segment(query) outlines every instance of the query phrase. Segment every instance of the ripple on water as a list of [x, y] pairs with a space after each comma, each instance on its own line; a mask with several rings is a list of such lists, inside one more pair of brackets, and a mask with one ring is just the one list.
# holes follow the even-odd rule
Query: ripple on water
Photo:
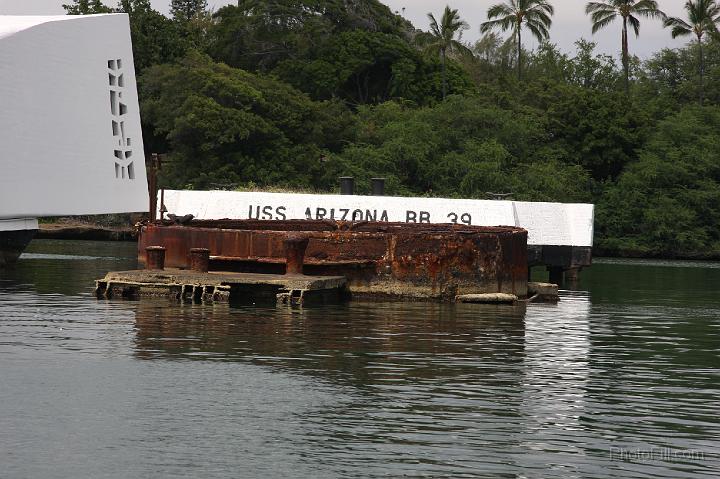
[[[713, 477], [718, 471], [718, 436], [720, 311], [699, 284], [707, 284], [708, 270], [702, 269], [692, 291], [676, 290], [673, 297], [664, 299], [656, 275], [672, 283], [674, 269], [633, 264], [634, 278], [613, 274], [613, 283], [594, 280], [623, 264], [604, 264], [583, 273], [590, 286], [586, 291], [564, 291], [558, 305], [534, 304], [518, 308], [466, 305], [367, 303], [300, 309], [177, 304], [165, 301], [96, 301], [91, 297], [92, 279], [133, 262], [132, 255], [117, 254], [112, 244], [78, 244], [78, 257], [67, 261], [68, 245], [39, 245], [27, 262], [0, 276], [0, 457], [10, 477]], [[635, 283], [647, 270], [650, 293], [642, 298], [626, 297], [622, 282]]]

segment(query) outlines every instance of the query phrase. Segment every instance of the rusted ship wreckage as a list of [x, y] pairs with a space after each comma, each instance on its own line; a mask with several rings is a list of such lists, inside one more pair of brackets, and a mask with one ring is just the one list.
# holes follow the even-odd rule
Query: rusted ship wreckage
[[183, 223], [161, 220], [140, 225], [138, 248], [139, 261], [147, 267], [143, 270], [110, 273], [96, 284], [98, 297], [174, 296], [180, 299], [200, 301], [259, 301], [268, 300], [294, 303], [354, 298], [508, 302], [534, 295], [544, 299], [556, 297], [556, 287], [532, 285], [528, 288], [528, 262], [527, 231], [518, 227], [486, 227], [449, 224], [417, 224], [374, 222], [347, 222], [327, 220], [188, 220]]

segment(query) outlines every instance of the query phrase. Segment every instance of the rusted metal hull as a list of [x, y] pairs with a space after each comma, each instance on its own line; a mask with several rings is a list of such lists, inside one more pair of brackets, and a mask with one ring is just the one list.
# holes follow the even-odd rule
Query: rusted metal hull
[[211, 255], [210, 270], [284, 274], [286, 269], [286, 240], [290, 234], [308, 237], [308, 242], [302, 267], [305, 275], [346, 276], [352, 296], [395, 297], [426, 299], [454, 299], [456, 295], [497, 292], [525, 296], [527, 292], [527, 231], [514, 227], [478, 227], [458, 225], [317, 221], [291, 220], [286, 221], [220, 220], [216, 221], [193, 221], [185, 225], [156, 222], [142, 226], [139, 239], [139, 261], [145, 263], [146, 246], [162, 246], [166, 248], [165, 266], [186, 269], [190, 267], [190, 248], [208, 248]]

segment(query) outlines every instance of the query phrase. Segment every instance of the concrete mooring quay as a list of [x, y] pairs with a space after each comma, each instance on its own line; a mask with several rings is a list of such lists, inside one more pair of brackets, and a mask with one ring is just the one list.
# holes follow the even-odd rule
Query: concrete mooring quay
[[161, 296], [196, 302], [226, 302], [232, 298], [243, 302], [277, 302], [289, 304], [298, 304], [310, 302], [338, 302], [348, 297], [345, 277], [308, 276], [295, 274], [283, 275], [223, 272], [201, 272], [170, 269], [168, 270], [137, 270], [108, 273], [105, 278], [96, 282], [96, 296], [101, 297], [120, 297], [131, 298]]
[[468, 295], [494, 294], [493, 298], [504, 297], [523, 298], [528, 296], [527, 231], [517, 227], [485, 227], [449, 224], [417, 224], [320, 220], [263, 221], [259, 220], [190, 220], [182, 224], [166, 221], [151, 222], [140, 227], [139, 260], [149, 268], [143, 271], [111, 273], [98, 283], [98, 296], [125, 296], [166, 294], [180, 298], [238, 300], [253, 290], [271, 292], [280, 300], [305, 297], [323, 291], [323, 297], [454, 301]]

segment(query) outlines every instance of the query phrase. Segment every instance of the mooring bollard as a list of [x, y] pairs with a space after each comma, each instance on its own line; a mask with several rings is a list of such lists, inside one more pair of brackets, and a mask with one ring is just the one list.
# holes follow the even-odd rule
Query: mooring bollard
[[164, 270], [166, 248], [162, 246], [148, 246], [146, 249], [146, 269], [153, 270]]
[[371, 188], [373, 196], [384, 196], [385, 184], [385, 178], [371, 178]]
[[340, 185], [340, 195], [354, 195], [354, 189], [355, 183], [353, 177], [339, 177]]
[[303, 274], [303, 266], [305, 253], [309, 242], [309, 237], [296, 234], [294, 235], [289, 235], [284, 241], [286, 253], [286, 274]]
[[190, 259], [190, 269], [196, 272], [207, 273], [209, 270], [210, 250], [206, 248], [191, 248], [189, 253]]

